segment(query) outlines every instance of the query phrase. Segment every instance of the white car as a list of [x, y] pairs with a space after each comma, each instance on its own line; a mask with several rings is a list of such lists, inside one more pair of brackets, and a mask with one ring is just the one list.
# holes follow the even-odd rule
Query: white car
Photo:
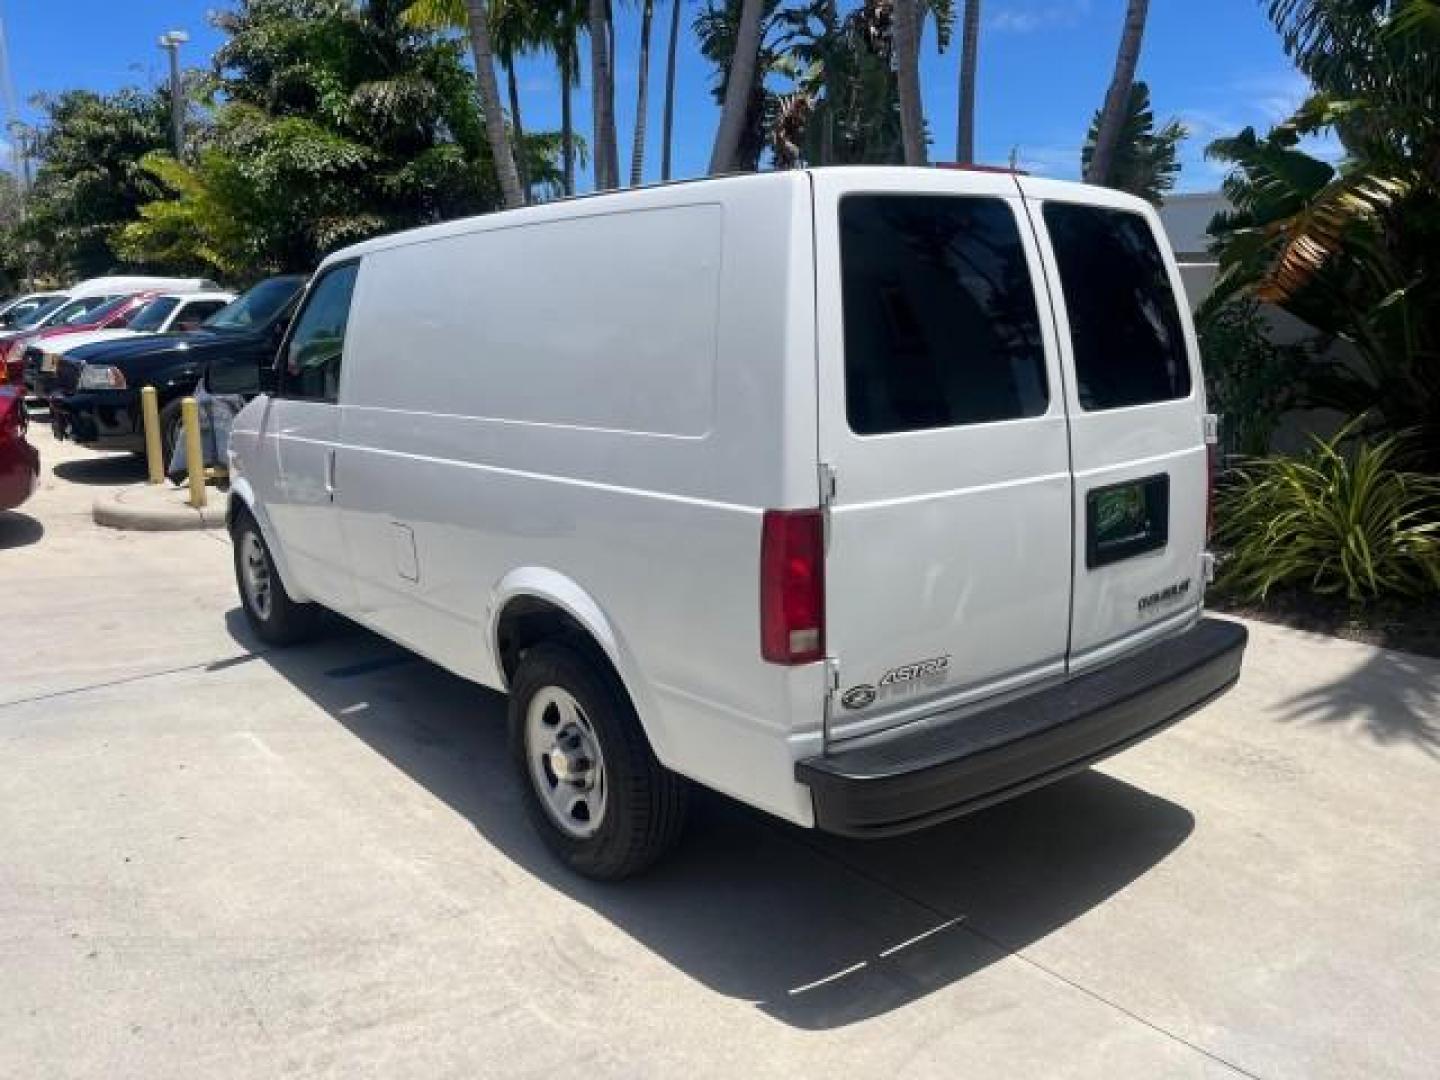
[[156, 296], [130, 318], [125, 327], [66, 334], [44, 343], [44, 352], [59, 355], [87, 345], [144, 334], [188, 331], [198, 329], [204, 321], [235, 299], [235, 293], [227, 291], [167, 292]]
[[1228, 689], [1239, 676], [1245, 628], [1202, 616], [1213, 427], [1179, 273], [1151, 206], [1110, 190], [995, 173], [848, 167], [726, 178], [589, 197], [420, 229], [363, 243], [327, 258], [310, 284], [267, 389], [236, 418], [229, 447], [235, 567], [244, 612], [262, 640], [283, 644], [314, 630], [321, 608], [334, 609], [476, 683], [508, 692], [514, 761], [533, 821], [568, 865], [593, 877], [618, 878], [649, 866], [680, 834], [689, 782], [708, 786], [798, 825], [868, 838], [913, 830], [1035, 788], [1148, 737]]

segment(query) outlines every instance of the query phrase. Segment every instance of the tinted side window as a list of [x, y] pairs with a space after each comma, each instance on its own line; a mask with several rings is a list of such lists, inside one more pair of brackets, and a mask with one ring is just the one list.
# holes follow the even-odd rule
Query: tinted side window
[[1000, 199], [907, 195], [855, 195], [841, 199], [840, 220], [847, 410], [850, 427], [858, 434], [869, 435], [1017, 419], [1043, 414], [1049, 406], [1044, 351], [1033, 284], [1014, 212]]
[[333, 402], [337, 399], [344, 338], [358, 267], [356, 262], [332, 269], [315, 284], [297, 317], [283, 360], [281, 393], [283, 397]]
[[1044, 207], [1044, 217], [1056, 255], [1070, 326], [1080, 403], [1086, 410], [1103, 410], [1187, 397], [1191, 390], [1191, 376], [1183, 326], [1165, 263], [1146, 218], [1131, 212], [1051, 202]]

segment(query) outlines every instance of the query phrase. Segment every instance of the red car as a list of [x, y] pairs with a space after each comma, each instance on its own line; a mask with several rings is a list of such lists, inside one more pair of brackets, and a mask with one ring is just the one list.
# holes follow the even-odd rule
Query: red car
[[13, 387], [0, 386], [0, 511], [9, 510], [26, 501], [34, 491], [39, 475], [39, 452], [25, 439], [28, 423], [24, 405], [24, 393]]
[[97, 305], [95, 297], [73, 300], [56, 312], [42, 327], [19, 334], [8, 335], [4, 345], [4, 377], [0, 379], [0, 384], [21, 384], [24, 380], [23, 358], [27, 345], [51, 337], [71, 333], [122, 327], [150, 300], [159, 294], [160, 290], [148, 290], [104, 299]]

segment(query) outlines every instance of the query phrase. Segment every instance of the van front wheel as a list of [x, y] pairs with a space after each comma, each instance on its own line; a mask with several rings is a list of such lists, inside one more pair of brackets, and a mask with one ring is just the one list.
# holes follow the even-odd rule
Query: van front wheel
[[683, 828], [686, 804], [686, 783], [656, 760], [624, 688], [606, 667], [567, 645], [543, 643], [526, 652], [511, 686], [510, 719], [512, 751], [525, 793], [527, 809], [548, 846], [575, 871], [592, 878], [617, 881], [648, 868], [676, 842]]
[[313, 635], [319, 622], [322, 610], [315, 604], [295, 602], [287, 593], [276, 569], [273, 559], [258, 525], [251, 514], [241, 511], [232, 528], [235, 574], [244, 613], [253, 632], [268, 645], [286, 645], [296, 643]]

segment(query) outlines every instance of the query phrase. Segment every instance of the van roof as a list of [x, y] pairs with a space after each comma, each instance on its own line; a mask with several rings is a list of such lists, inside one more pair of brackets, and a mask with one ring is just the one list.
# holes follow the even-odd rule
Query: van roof
[[[796, 177], [818, 174], [850, 176], [857, 181], [884, 176], [895, 178], [918, 172], [932, 177], [938, 171], [954, 181], [957, 190], [964, 191], [969, 178], [982, 176], [992, 184], [996, 173], [1009, 173], [1004, 169], [975, 169], [951, 166], [933, 167], [845, 165], [798, 170], [734, 173], [648, 184], [623, 189], [579, 194], [513, 209], [490, 212], [379, 236], [340, 249], [323, 259], [316, 271], [332, 264], [403, 245], [463, 235], [490, 227], [503, 227], [495, 222], [521, 224], [563, 219], [580, 215], [571, 209], [578, 204], [599, 203], [623, 203], [636, 196], [660, 190], [741, 184], [792, 183]], [[1101, 190], [1080, 182], [1043, 180], [1046, 190], [1096, 194]], [[1119, 197], [1128, 202], [1132, 198], [1112, 189], [1104, 189], [1106, 201]], [[1140, 199], [1133, 199], [1137, 206], [1149, 206]], [[1014, 172], [1018, 184], [1025, 174]], [[1039, 186], [1034, 179], [1026, 179], [1027, 184]]]

